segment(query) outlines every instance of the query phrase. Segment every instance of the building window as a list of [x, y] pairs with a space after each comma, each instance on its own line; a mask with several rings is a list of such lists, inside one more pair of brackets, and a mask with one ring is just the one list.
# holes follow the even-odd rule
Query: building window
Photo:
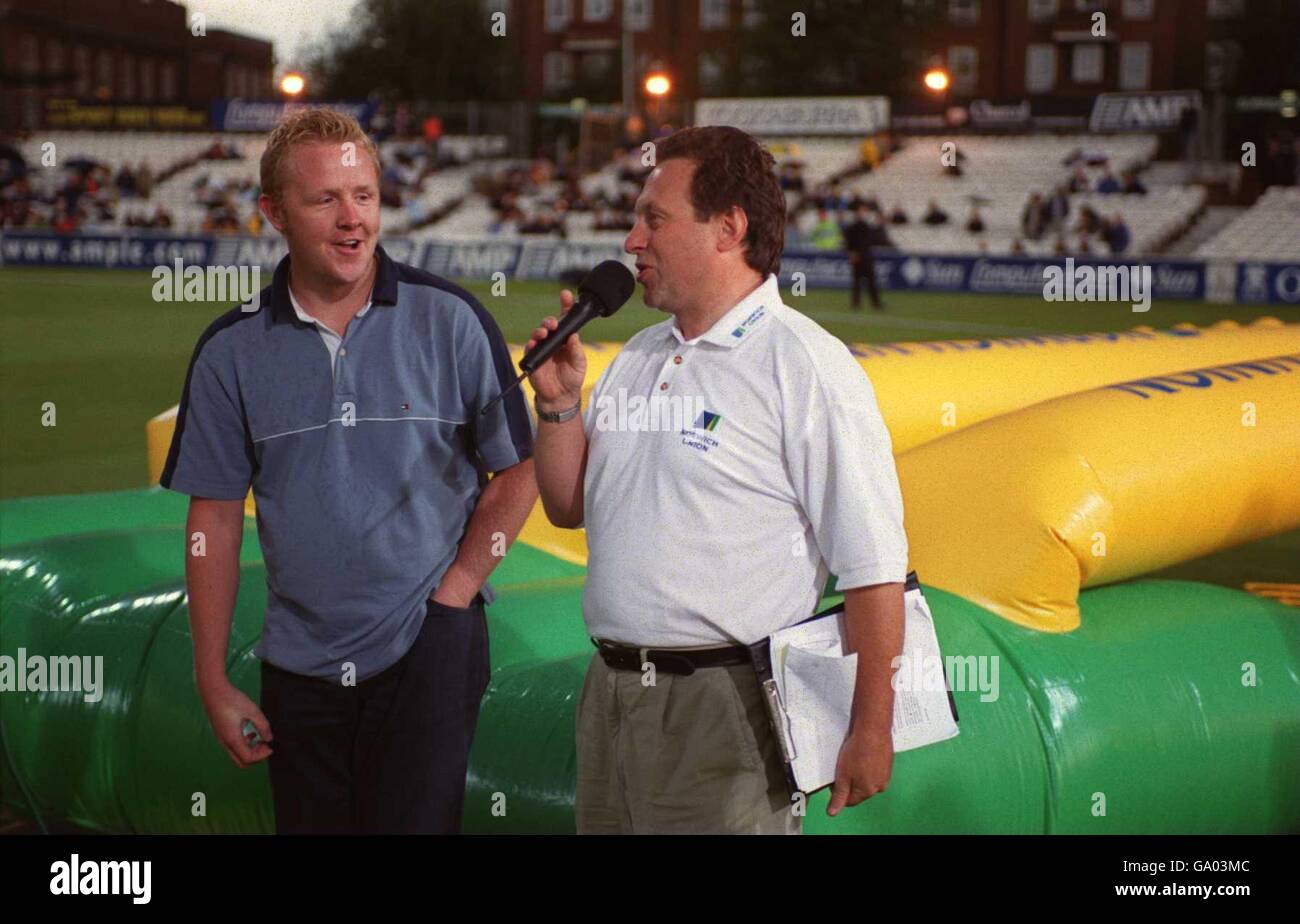
[[978, 85], [978, 49], [973, 46], [953, 46], [948, 49], [948, 66], [954, 91], [963, 94], [972, 94], [976, 92]]
[[544, 16], [546, 32], [559, 32], [564, 30], [572, 17], [571, 0], [546, 0]]
[[160, 88], [162, 100], [166, 102], [174, 102], [178, 94], [176, 66], [174, 62], [169, 61], [163, 63], [160, 67]]
[[980, 10], [979, 0], [949, 0], [949, 21], [956, 25], [972, 25], [978, 22]]
[[729, 24], [729, 13], [727, 0], [700, 0], [699, 19], [700, 30], [719, 30], [726, 29]]
[[141, 61], [140, 68], [140, 96], [143, 102], [155, 102], [155, 63], [153, 59], [146, 58]]
[[55, 40], [47, 41], [45, 61], [46, 73], [55, 76], [62, 76], [66, 66], [65, 53], [65, 47], [61, 41]]
[[1104, 9], [1106, 5], [1106, 0], [1074, 0], [1074, 4], [1076, 11], [1084, 13], [1090, 13], [1100, 11]]
[[121, 60], [121, 84], [122, 89], [121, 96], [124, 100], [133, 101], [136, 95], [135, 62], [134, 55], [124, 54]]
[[87, 97], [90, 91], [91, 75], [90, 52], [85, 46], [78, 45], [73, 49], [73, 65], [75, 73], [74, 94], [80, 97]]
[[39, 72], [39, 42], [34, 35], [24, 34], [19, 37], [19, 57], [21, 73], [26, 76], [36, 76]]
[[561, 51], [550, 51], [545, 53], [543, 60], [543, 87], [545, 92], [553, 92], [562, 90], [571, 85], [573, 77], [573, 68], [572, 59], [568, 53]]
[[1039, 93], [1051, 91], [1056, 86], [1057, 68], [1057, 48], [1050, 44], [1029, 44], [1026, 49], [1026, 91], [1030, 93]]
[[1124, 0], [1122, 8], [1122, 14], [1125, 19], [1136, 20], [1148, 20], [1154, 17], [1154, 0]]
[[1076, 83], [1099, 83], [1103, 80], [1104, 60], [1104, 47], [1098, 44], [1081, 43], [1074, 45], [1072, 53], [1072, 80]]
[[1212, 19], [1226, 19], [1240, 16], [1244, 8], [1244, 0], [1207, 0], [1207, 16]]
[[583, 19], [589, 22], [602, 22], [610, 18], [612, 11], [613, 0], [583, 0]]
[[624, 27], [631, 31], [647, 31], [652, 25], [652, 0], [624, 0]]
[[749, 29], [760, 28], [765, 20], [764, 13], [759, 3], [759, 0], [742, 0], [742, 28]]
[[1059, 14], [1059, 0], [1028, 0], [1028, 17], [1030, 21], [1037, 22], [1051, 21]]
[[104, 48], [98, 51], [96, 77], [97, 89], [102, 88], [111, 95], [113, 88], [113, 73], [112, 58], [110, 52]]
[[1151, 48], [1150, 43], [1133, 42], [1120, 44], [1120, 63], [1119, 84], [1121, 90], [1144, 90], [1150, 88]]
[[603, 52], [596, 52], [583, 55], [581, 61], [581, 68], [584, 79], [595, 82], [604, 80], [612, 74], [614, 69], [614, 60], [611, 54]]
[[1206, 72], [1205, 76], [1206, 90], [1222, 90], [1227, 89], [1236, 83], [1236, 75], [1242, 52], [1240, 44], [1233, 40], [1207, 41], [1206, 48]]
[[721, 55], [715, 52], [702, 52], [698, 58], [699, 80], [699, 89], [701, 93], [710, 94], [715, 94], [722, 91], [725, 71], [725, 67]]

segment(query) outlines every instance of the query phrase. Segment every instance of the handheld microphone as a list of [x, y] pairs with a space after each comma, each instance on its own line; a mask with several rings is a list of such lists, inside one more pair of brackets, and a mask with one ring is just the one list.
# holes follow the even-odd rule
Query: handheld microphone
[[632, 272], [619, 260], [605, 260], [589, 272], [579, 286], [578, 297], [571, 309], [561, 318], [556, 329], [525, 354], [519, 365], [523, 372], [479, 413], [484, 416], [529, 374], [533, 372], [563, 346], [570, 336], [595, 318], [611, 316], [622, 307], [635, 291], [636, 281]]
[[631, 271], [622, 263], [616, 260], [607, 260], [595, 267], [583, 280], [579, 287], [578, 299], [568, 313], [561, 318], [556, 329], [524, 355], [519, 366], [526, 373], [531, 373], [564, 345], [570, 336], [596, 317], [608, 317], [618, 311], [634, 292], [636, 281]]

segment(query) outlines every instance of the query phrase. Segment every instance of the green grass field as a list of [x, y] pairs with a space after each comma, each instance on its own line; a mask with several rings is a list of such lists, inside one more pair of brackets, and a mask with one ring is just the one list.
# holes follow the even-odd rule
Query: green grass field
[[[225, 304], [153, 302], [151, 276], [144, 271], [5, 268], [0, 275], [0, 498], [122, 489], [143, 486], [147, 479], [144, 421], [178, 402], [187, 365], [197, 337], [212, 319], [230, 308]], [[1128, 329], [1140, 325], [1167, 327], [1182, 321], [1202, 325], [1226, 318], [1246, 322], [1271, 313], [1266, 306], [1211, 305], [1201, 302], [1155, 302], [1148, 313], [1135, 313], [1125, 304], [1048, 303], [1032, 297], [885, 293], [886, 312], [851, 312], [844, 291], [817, 290], [785, 299], [846, 341], [877, 342]], [[1244, 580], [1300, 581], [1300, 535], [1300, 531], [1173, 569], [1168, 574], [1238, 585]], [[558, 283], [511, 281], [506, 297], [492, 297], [489, 282], [463, 282], [493, 314], [510, 342], [522, 342], [541, 317], [558, 311]], [[621, 340], [664, 316], [642, 304], [638, 295], [614, 317], [593, 323], [586, 339]], [[54, 403], [57, 426], [41, 426], [44, 402]]]

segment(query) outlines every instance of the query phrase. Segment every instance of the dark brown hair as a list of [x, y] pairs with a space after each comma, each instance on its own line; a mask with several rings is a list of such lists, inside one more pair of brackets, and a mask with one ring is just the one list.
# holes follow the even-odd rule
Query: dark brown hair
[[786, 219], [786, 203], [776, 175], [774, 158], [754, 137], [737, 128], [725, 126], [685, 127], [655, 144], [656, 166], [675, 158], [691, 159], [697, 163], [690, 189], [690, 199], [697, 221], [705, 221], [734, 207], [742, 208], [748, 219], [745, 259], [747, 264], [762, 275], [778, 272], [783, 249]]

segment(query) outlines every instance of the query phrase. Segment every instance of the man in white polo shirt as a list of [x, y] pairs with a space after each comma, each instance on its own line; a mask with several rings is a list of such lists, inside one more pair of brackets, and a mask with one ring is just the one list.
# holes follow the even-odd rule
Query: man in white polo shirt
[[[802, 819], [786, 790], [779, 753], [744, 646], [811, 615], [831, 572], [845, 592], [849, 647], [859, 655], [851, 728], [842, 746], [828, 812], [832, 815], [885, 789], [892, 767], [892, 659], [901, 652], [907, 547], [891, 442], [866, 375], [841, 342], [781, 300], [777, 282], [786, 211], [769, 153], [737, 128], [687, 128], [656, 144], [656, 166], [646, 181], [624, 249], [635, 255], [645, 302], [671, 316], [634, 336], [598, 381], [584, 420], [577, 416], [586, 358], [577, 336], [532, 376], [540, 421], [534, 450], [537, 479], [548, 518], [561, 527], [586, 526], [590, 558], [582, 608], [588, 629], [599, 649], [588, 670], [578, 708], [577, 822], [579, 833], [799, 833]], [[557, 322], [547, 317], [530, 342], [546, 338]]]

